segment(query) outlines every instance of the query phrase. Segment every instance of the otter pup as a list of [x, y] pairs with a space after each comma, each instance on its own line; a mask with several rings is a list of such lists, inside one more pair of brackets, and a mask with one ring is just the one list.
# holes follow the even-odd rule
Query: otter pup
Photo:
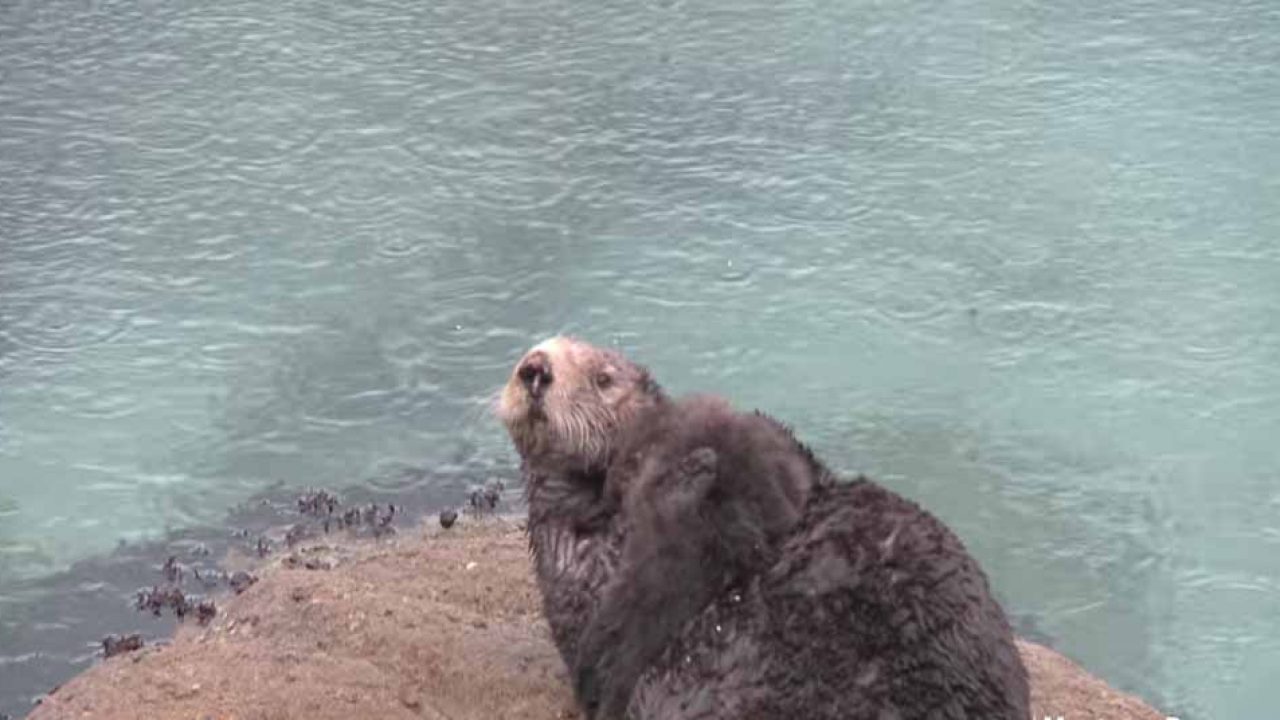
[[945, 526], [919, 507], [864, 479], [839, 484], [782, 425], [764, 416], [741, 414], [717, 398], [668, 399], [646, 371], [618, 353], [566, 338], [552, 338], [523, 357], [501, 395], [498, 411], [521, 455], [530, 509], [529, 529], [536, 573], [552, 635], [573, 676], [579, 700], [590, 718], [1018, 718], [1028, 717], [1028, 684], [1005, 616], [990, 594], [984, 573]]
[[598, 606], [583, 632], [572, 666], [578, 696], [590, 717], [622, 717], [637, 680], [690, 619], [730, 587], [743, 584], [778, 560], [778, 547], [799, 520], [813, 487], [829, 481], [827, 471], [779, 424], [764, 415], [741, 415], [719, 398], [695, 397], [661, 404], [638, 415], [629, 431], [619, 440], [605, 474], [605, 506], [613, 511], [625, 538], [616, 570], [602, 588]]

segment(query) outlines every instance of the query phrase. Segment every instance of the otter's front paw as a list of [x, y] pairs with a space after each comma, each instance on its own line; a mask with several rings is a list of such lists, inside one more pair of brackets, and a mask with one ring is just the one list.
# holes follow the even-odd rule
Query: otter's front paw
[[716, 480], [718, 464], [718, 455], [711, 447], [698, 447], [686, 455], [670, 468], [662, 483], [670, 501], [684, 510], [693, 510], [708, 493]]
[[680, 458], [663, 465], [648, 483], [648, 490], [641, 495], [647, 502], [642, 506], [633, 508], [629, 515], [639, 535], [650, 535], [656, 538], [681, 537], [679, 533], [688, 523], [696, 521], [706, 498], [715, 484], [718, 459], [715, 451], [708, 447], [699, 447]]
[[679, 471], [684, 482], [695, 486], [708, 487], [714, 480], [718, 465], [718, 455], [714, 449], [706, 446], [702, 446], [690, 452], [679, 462]]

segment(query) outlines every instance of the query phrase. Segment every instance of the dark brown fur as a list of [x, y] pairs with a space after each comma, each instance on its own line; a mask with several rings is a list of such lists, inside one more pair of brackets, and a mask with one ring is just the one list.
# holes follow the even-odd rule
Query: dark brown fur
[[991, 595], [985, 575], [957, 538], [942, 523], [916, 505], [861, 477], [852, 483], [815, 488], [802, 519], [779, 550], [780, 560], [741, 588], [731, 588], [705, 607], [640, 679], [630, 700], [628, 717], [710, 720], [784, 718], [906, 720], [915, 718], [1024, 720], [1030, 715], [1027, 678], [1003, 612]]
[[779, 547], [803, 513], [807, 499], [817, 484], [830, 481], [826, 472], [781, 425], [761, 415], [740, 415], [718, 398], [698, 397], [662, 404], [641, 415], [617, 445], [618, 451], [606, 474], [605, 498], [620, 498], [620, 523], [626, 536], [616, 572], [603, 587], [600, 600], [572, 664], [578, 696], [591, 716], [610, 718], [623, 716], [637, 679], [676, 637], [684, 625], [727, 588], [744, 583], [779, 560]]
[[[550, 344], [552, 370], [546, 399], [521, 398], [514, 374], [500, 410], [522, 452], [530, 507], [530, 537], [546, 615], [588, 717], [600, 719], [733, 718], [981, 718], [1025, 720], [1028, 715], [1028, 684], [1006, 620], [976, 562], [943, 524], [914, 504], [867, 480], [838, 484], [786, 428], [764, 416], [741, 414], [715, 398], [670, 401], [642, 369], [582, 343]], [[536, 415], [596, 401], [602, 405], [579, 410], [585, 416], [609, 418], [608, 437], [565, 440]], [[580, 380], [606, 365], [644, 385], [587, 392]], [[593, 451], [575, 458], [574, 443]]]

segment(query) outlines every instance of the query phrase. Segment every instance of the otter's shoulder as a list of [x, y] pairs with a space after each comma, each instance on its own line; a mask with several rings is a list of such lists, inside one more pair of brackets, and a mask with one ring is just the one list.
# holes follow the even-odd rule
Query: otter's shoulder
[[796, 531], [814, 540], [839, 535], [846, 542], [866, 549], [871, 553], [865, 558], [882, 567], [907, 570], [910, 577], [926, 583], [930, 577], [946, 576], [961, 568], [965, 573], [981, 576], [982, 572], [957, 535], [941, 520], [917, 503], [862, 475], [852, 480], [816, 489]]
[[1008, 621], [992, 593], [987, 575], [959, 538], [946, 524], [916, 503], [863, 476], [853, 481], [816, 489], [779, 562], [769, 573], [775, 588], [804, 589], [825, 597], [857, 601], [865, 620], [862, 630], [871, 630], [880, 621], [893, 630], [892, 652], [905, 652], [905, 646], [959, 626], [965, 629], [953, 638], [956, 657], [999, 659], [994, 663], [1017, 684], [1022, 681]]
[[728, 593], [695, 618], [639, 682], [632, 701], [638, 717], [797, 717], [820, 718], [879, 717], [962, 717], [1021, 720], [1028, 716], [1028, 681], [1002, 609], [992, 595], [983, 571], [944, 524], [917, 504], [864, 477], [815, 490], [781, 548], [778, 560], [758, 577]]

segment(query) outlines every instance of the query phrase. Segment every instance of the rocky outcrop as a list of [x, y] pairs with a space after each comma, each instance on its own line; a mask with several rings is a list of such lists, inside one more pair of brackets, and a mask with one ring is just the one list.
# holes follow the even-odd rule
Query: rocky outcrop
[[[467, 720], [577, 718], [560, 659], [551, 645], [530, 570], [526, 538], [517, 520], [494, 518], [483, 521], [463, 521], [448, 531], [436, 528], [396, 538], [347, 544], [327, 542], [298, 549], [257, 570], [261, 581], [219, 602], [219, 614], [205, 627], [189, 621], [168, 645], [117, 654], [61, 686], [28, 716], [34, 720], [92, 717], [98, 720], [204, 718], [337, 720], [358, 717]], [[1117, 692], [1064, 657], [1040, 645], [1019, 642], [1032, 679], [1033, 717], [1102, 718], [1109, 720], [1161, 720], [1165, 717], [1136, 698]]]

